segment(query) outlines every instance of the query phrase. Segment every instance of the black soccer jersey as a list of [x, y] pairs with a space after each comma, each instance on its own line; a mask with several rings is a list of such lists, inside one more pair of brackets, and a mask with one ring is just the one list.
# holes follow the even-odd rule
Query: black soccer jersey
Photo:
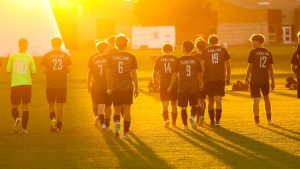
[[178, 85], [178, 89], [180, 93], [193, 93], [198, 91], [199, 90], [198, 83], [198, 73], [201, 72], [201, 67], [200, 62], [196, 57], [190, 56], [183, 56], [177, 60], [177, 67], [176, 72], [180, 73], [179, 74]]
[[137, 62], [135, 56], [127, 52], [116, 52], [109, 57], [108, 62], [108, 67], [112, 72], [112, 81], [113, 79], [112, 87], [113, 91], [128, 91], [133, 89], [133, 84], [131, 75], [131, 71], [137, 69]]
[[48, 53], [42, 58], [41, 65], [45, 67], [46, 69], [47, 84], [47, 88], [66, 88], [67, 86], [67, 76], [68, 66], [71, 65], [71, 60], [68, 54], [58, 50], [54, 50]]
[[165, 55], [160, 57], [159, 57], [156, 62], [154, 68], [154, 70], [160, 73], [160, 88], [163, 89], [167, 89], [169, 86], [171, 79], [172, 73], [173, 75], [175, 68], [176, 70], [176, 63], [177, 59], [175, 56], [169, 55]]
[[249, 55], [248, 62], [252, 64], [251, 79], [251, 83], [258, 84], [264, 84], [269, 82], [269, 66], [273, 64], [273, 60], [272, 55], [267, 49], [263, 48], [256, 48], [251, 51]]
[[225, 81], [225, 62], [229, 60], [231, 58], [230, 57], [226, 49], [219, 46], [211, 46], [204, 50], [203, 56], [201, 60], [204, 60], [205, 62], [205, 68], [204, 79], [206, 82], [217, 81]]
[[93, 87], [98, 90], [102, 92], [106, 92], [107, 90], [107, 72], [108, 56], [106, 55], [97, 55], [92, 59], [90, 67], [90, 70], [93, 75]]

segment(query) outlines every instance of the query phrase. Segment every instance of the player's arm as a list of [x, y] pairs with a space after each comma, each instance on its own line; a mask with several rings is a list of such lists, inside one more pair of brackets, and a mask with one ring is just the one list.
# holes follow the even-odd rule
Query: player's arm
[[226, 76], [227, 74], [226, 81], [226, 85], [230, 85], [231, 75], [231, 64], [230, 60], [228, 60], [225, 62], [226, 66]]
[[136, 69], [135, 69], [131, 71], [131, 73], [133, 81], [135, 88], [134, 93], [135, 97], [138, 97], [139, 93], [139, 85], [137, 71]]
[[203, 90], [204, 86], [204, 82], [203, 78], [204, 76], [203, 77], [203, 72], [199, 72], [198, 75], [199, 86], [200, 90]]
[[87, 82], [87, 86], [89, 94], [91, 91], [91, 83], [92, 85], [91, 81], [92, 83], [92, 78], [93, 74], [91, 69], [89, 67], [88, 69]]
[[294, 76], [297, 76], [297, 72], [298, 66], [293, 64], [291, 64], [291, 68], [292, 72], [296, 75]]
[[13, 63], [12, 55], [11, 57], [10, 55], [7, 65], [7, 73], [12, 73]]
[[154, 70], [153, 70], [152, 76], [152, 80], [155, 85], [157, 81], [158, 71]]
[[295, 75], [297, 78], [297, 73], [298, 65], [297, 67], [298, 61], [298, 56], [296, 52], [295, 52], [292, 57], [290, 62], [291, 64], [291, 69], [292, 71]]
[[271, 89], [274, 90], [275, 88], [275, 79], [273, 65], [274, 64], [270, 64], [269, 68], [269, 72], [271, 80]]
[[169, 86], [167, 90], [169, 92], [171, 92], [172, 88], [173, 88], [174, 84], [175, 83], [178, 76], [178, 73], [177, 72], [175, 73], [176, 72], [172, 73], [171, 80]]
[[32, 74], [36, 74], [37, 72], [36, 65], [33, 57], [31, 57], [30, 69], [31, 73]]
[[253, 66], [252, 63], [248, 63], [248, 65], [245, 79], [245, 84], [248, 85], [250, 81], [250, 77]]
[[200, 60], [200, 63], [203, 74], [205, 71], [205, 60]]

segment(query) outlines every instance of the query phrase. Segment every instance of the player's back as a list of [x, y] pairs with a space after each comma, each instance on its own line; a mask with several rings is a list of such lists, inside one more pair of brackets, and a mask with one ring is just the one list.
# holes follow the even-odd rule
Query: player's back
[[94, 57], [91, 68], [91, 70], [93, 73], [93, 85], [97, 90], [106, 91], [107, 89], [107, 69], [108, 59], [108, 55], [102, 55], [98, 54], [98, 55]]
[[205, 60], [205, 71], [204, 78], [205, 76], [205, 81], [225, 81], [225, 62], [230, 59], [230, 57], [226, 49], [219, 46], [209, 46], [204, 52], [202, 60]]
[[201, 68], [199, 60], [195, 57], [191, 56], [182, 56], [182, 57], [178, 59], [178, 63], [179, 81], [179, 92], [193, 93], [198, 91], [198, 73], [201, 72]]
[[175, 56], [171, 55], [162, 55], [164, 56], [159, 57], [156, 62], [155, 67], [154, 69], [160, 73], [160, 88], [163, 89], [167, 89], [170, 83], [172, 74], [173, 74], [176, 68], [176, 64], [177, 58]]
[[132, 90], [133, 88], [131, 73], [132, 70], [137, 69], [137, 62], [135, 56], [127, 52], [116, 52], [112, 54], [109, 57], [108, 67], [110, 68], [112, 72], [113, 84], [113, 90], [118, 91], [125, 91]]
[[249, 55], [248, 62], [248, 63], [252, 63], [251, 82], [254, 83], [264, 83], [269, 81], [269, 68], [272, 63], [273, 65], [273, 60], [271, 52], [264, 48], [258, 48], [251, 50], [251, 51]]

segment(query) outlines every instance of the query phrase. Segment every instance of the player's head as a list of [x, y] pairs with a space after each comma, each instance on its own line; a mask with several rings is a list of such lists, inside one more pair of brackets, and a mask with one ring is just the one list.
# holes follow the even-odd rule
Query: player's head
[[20, 38], [22, 39], [19, 39], [18, 44], [20, 53], [21, 52], [25, 52], [28, 48], [28, 40], [24, 38]]
[[51, 38], [51, 43], [53, 48], [56, 49], [60, 49], [63, 42], [61, 38], [57, 37], [56, 37], [52, 39]]
[[188, 41], [184, 41], [182, 46], [183, 48], [183, 52], [190, 53], [191, 53], [194, 48], [194, 45], [192, 41], [186, 40]]
[[121, 34], [117, 36], [116, 39], [116, 47], [120, 50], [125, 50], [127, 48], [129, 41], [129, 40], [125, 35]]
[[205, 40], [201, 37], [197, 38], [195, 41], [195, 45], [198, 51], [202, 51], [206, 48], [206, 44]]
[[174, 49], [172, 45], [170, 43], [166, 43], [162, 46], [162, 50], [164, 54], [171, 54], [172, 53]]
[[109, 37], [108, 37], [106, 41], [107, 41], [108, 45], [112, 48], [114, 48], [115, 47], [116, 37], [117, 36], [113, 35]]
[[253, 48], [255, 48], [259, 47], [264, 44], [265, 39], [263, 35], [259, 34], [253, 34], [250, 38], [251, 43]]
[[211, 45], [218, 45], [219, 43], [219, 37], [216, 35], [211, 35], [208, 39], [208, 44]]
[[109, 46], [107, 42], [103, 41], [98, 41], [96, 44], [96, 48], [98, 52], [102, 54], [103, 53], [105, 53], [109, 48]]

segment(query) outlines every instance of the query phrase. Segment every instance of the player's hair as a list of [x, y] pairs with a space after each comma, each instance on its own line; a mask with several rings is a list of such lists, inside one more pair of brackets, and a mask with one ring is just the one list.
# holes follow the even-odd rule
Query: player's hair
[[257, 41], [262, 44], [264, 43], [265, 39], [263, 35], [259, 34], [254, 34], [250, 37], [250, 41]]
[[188, 41], [184, 41], [182, 47], [183, 45], [183, 48], [186, 52], [190, 52], [194, 49], [194, 45], [192, 41], [186, 40]]
[[106, 39], [106, 42], [111, 46], [115, 46], [116, 38], [116, 36], [114, 35], [111, 36]]
[[198, 50], [204, 50], [206, 48], [206, 44], [205, 40], [201, 37], [197, 38], [195, 41], [195, 45]]
[[61, 46], [63, 41], [62, 40], [62, 39], [58, 37], [54, 37], [56, 38], [51, 39], [51, 43], [53, 47], [60, 47]]
[[173, 47], [170, 43], [165, 43], [164, 45], [163, 43], [162, 51], [165, 53], [169, 52], [173, 52], [174, 48]]
[[125, 35], [121, 34], [117, 36], [116, 39], [116, 46], [119, 50], [123, 50], [127, 48], [129, 41], [129, 40]]
[[107, 42], [103, 41], [100, 41], [96, 43], [96, 47], [99, 53], [103, 53], [108, 47], [109, 49], [109, 46]]
[[220, 43], [219, 42], [219, 37], [216, 35], [211, 35], [208, 39], [208, 44], [213, 45]]
[[22, 39], [19, 39], [18, 44], [19, 48], [23, 50], [27, 49], [28, 45], [28, 40], [24, 38], [20, 38]]
[[298, 37], [300, 37], [300, 30], [297, 34]]

